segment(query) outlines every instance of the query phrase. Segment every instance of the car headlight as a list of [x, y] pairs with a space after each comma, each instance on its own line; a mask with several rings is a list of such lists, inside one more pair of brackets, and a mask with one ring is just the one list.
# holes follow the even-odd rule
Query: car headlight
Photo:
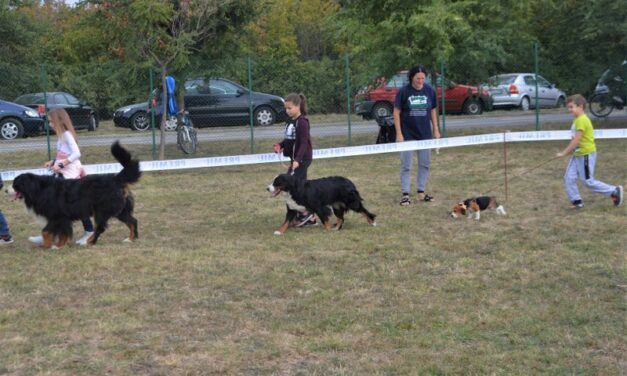
[[29, 109], [24, 111], [26, 116], [35, 118], [40, 117], [39, 113], [36, 111], [32, 109]]

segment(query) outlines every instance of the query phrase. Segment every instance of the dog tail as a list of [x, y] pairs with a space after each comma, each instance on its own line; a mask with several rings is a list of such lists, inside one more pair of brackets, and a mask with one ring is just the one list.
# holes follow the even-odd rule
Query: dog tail
[[138, 181], [141, 175], [140, 167], [139, 166], [139, 161], [133, 160], [130, 153], [120, 145], [119, 141], [115, 141], [111, 147], [111, 152], [114, 157], [123, 167], [122, 171], [120, 171], [116, 177], [116, 180], [123, 184], [127, 184], [134, 183]]

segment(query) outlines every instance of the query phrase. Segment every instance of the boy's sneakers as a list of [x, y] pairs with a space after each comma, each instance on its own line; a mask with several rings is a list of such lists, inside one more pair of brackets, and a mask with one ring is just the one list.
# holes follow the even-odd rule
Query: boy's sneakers
[[4, 236], [0, 236], [0, 245], [9, 244], [13, 243], [14, 241], [10, 235], [2, 235]]
[[584, 207], [583, 201], [581, 200], [576, 200], [572, 202], [570, 208], [573, 209], [579, 209]]
[[92, 231], [85, 231], [84, 233], [75, 243], [81, 246], [86, 246], [88, 239], [95, 233]]
[[308, 224], [312, 219], [315, 224], [315, 217], [313, 213], [308, 213], [299, 218], [296, 219], [296, 223], [293, 225], [296, 227], [302, 227]]
[[624, 196], [623, 187], [621, 186], [617, 186], [615, 190], [612, 194], [611, 197], [613, 202], [615, 206], [620, 206], [623, 202]]

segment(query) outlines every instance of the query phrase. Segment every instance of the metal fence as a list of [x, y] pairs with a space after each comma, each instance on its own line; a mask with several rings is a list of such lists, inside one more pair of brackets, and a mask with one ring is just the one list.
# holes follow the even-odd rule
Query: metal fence
[[[353, 145], [357, 135], [369, 135], [356, 142], [374, 142], [379, 129], [375, 118], [391, 115], [395, 93], [399, 87], [407, 83], [406, 73], [401, 72], [391, 77], [365, 80], [352, 72], [350, 59], [347, 55], [342, 58], [320, 64], [318, 74], [301, 75], [295, 62], [287, 62], [280, 66], [248, 58], [209, 68], [197, 67], [176, 75], [176, 89], [173, 94], [179, 107], [188, 111], [191, 121], [198, 131], [198, 148], [194, 154], [188, 155], [181, 153], [176, 144], [176, 119], [161, 115], [167, 112], [167, 91], [161, 72], [150, 69], [140, 73], [146, 77], [140, 87], [129, 88], [129, 92], [137, 93], [123, 105], [117, 106], [91, 92], [68, 93], [50, 85], [50, 73], [45, 65], [40, 66], [40, 81], [36, 86], [39, 90], [12, 98], [1, 98], [30, 108], [9, 116], [0, 119], [0, 146], [6, 151], [45, 149], [50, 157], [54, 136], [48, 129], [46, 114], [50, 109], [61, 107], [66, 109], [79, 135], [81, 147], [110, 145], [114, 139], [119, 139], [124, 143], [138, 145], [143, 158], [179, 158], [269, 152], [273, 143], [282, 140], [284, 123], [287, 117], [282, 98], [290, 92], [303, 93], [307, 96], [314, 140], [325, 138], [324, 147]], [[431, 68], [430, 83], [437, 88], [443, 136], [447, 134], [447, 113], [479, 114], [494, 109], [494, 93], [483, 87], [458, 85], [448, 80], [445, 63], [441, 63]], [[535, 130], [540, 129], [539, 111], [543, 81], [535, 78], [538, 73], [537, 51], [534, 47], [533, 94], [528, 96], [530, 107], [536, 109]], [[85, 97], [92, 98], [96, 103], [86, 102]], [[33, 165], [33, 161], [25, 161], [26, 166]], [[379, 90], [379, 96], [372, 95], [375, 90]]]

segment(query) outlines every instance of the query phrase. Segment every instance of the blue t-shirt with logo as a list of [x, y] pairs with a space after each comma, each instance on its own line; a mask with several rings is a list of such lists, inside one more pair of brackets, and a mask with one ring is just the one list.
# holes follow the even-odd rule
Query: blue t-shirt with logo
[[401, 124], [401, 130], [405, 140], [424, 140], [433, 138], [431, 122], [431, 110], [437, 107], [437, 96], [435, 90], [426, 83], [421, 90], [416, 90], [410, 83], [400, 89], [395, 98], [395, 107], [401, 110], [400, 118]]

